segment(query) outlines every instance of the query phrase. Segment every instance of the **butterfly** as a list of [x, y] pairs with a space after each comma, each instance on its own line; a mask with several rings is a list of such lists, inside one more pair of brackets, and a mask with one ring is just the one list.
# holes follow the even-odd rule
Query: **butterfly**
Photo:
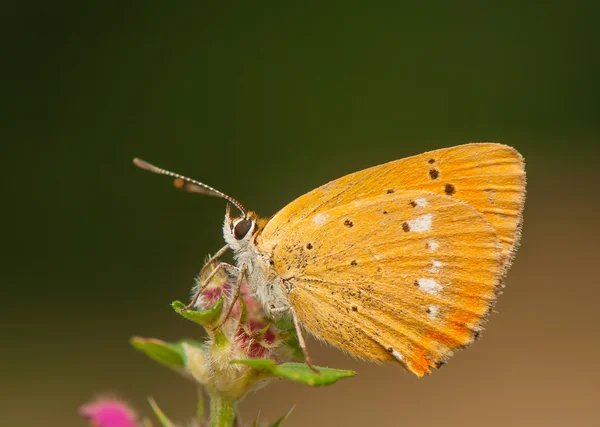
[[228, 316], [244, 279], [269, 318], [292, 317], [307, 365], [312, 366], [302, 334], [303, 328], [315, 337], [359, 358], [375, 361], [396, 361], [419, 377], [444, 364], [456, 351], [469, 345], [477, 338], [503, 286], [503, 282], [520, 240], [526, 181], [523, 158], [513, 147], [495, 143], [473, 143], [432, 151], [362, 170], [329, 182], [299, 197], [267, 220], [247, 210], [235, 199], [207, 185], [136, 159], [134, 163], [141, 168], [175, 178], [175, 185], [185, 190], [225, 198], [242, 213], [233, 217], [228, 206], [223, 227], [225, 245], [208, 261], [207, 266], [217, 262], [229, 249], [234, 253], [235, 265], [219, 262], [212, 274], [222, 268], [237, 276], [237, 291], [229, 307]]

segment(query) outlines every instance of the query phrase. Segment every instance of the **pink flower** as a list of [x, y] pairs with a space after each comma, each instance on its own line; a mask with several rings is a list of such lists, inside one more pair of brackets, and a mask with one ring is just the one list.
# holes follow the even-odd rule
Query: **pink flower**
[[136, 427], [138, 424], [135, 412], [125, 403], [116, 399], [101, 399], [84, 405], [79, 410], [80, 415], [89, 420], [92, 427]]

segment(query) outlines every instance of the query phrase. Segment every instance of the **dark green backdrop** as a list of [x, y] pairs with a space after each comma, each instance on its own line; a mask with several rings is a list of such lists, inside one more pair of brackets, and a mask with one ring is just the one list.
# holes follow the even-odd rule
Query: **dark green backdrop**
[[326, 424], [431, 425], [555, 425], [591, 423], [596, 413], [598, 372], [596, 306], [599, 278], [596, 269], [600, 180], [596, 169], [599, 151], [598, 14], [591, 2], [391, 2], [247, 2], [171, 4], [164, 2], [15, 2], [3, 10], [2, 101], [3, 212], [2, 321], [2, 425], [82, 426], [75, 409], [97, 393], [114, 391], [148, 414], [144, 397], [153, 394], [173, 418], [184, 419], [193, 412], [194, 388], [129, 348], [127, 338], [135, 334], [171, 339], [198, 335], [198, 330], [172, 313], [170, 301], [185, 298], [205, 255], [221, 246], [222, 201], [173, 191], [168, 181], [134, 169], [130, 159], [138, 156], [226, 191], [263, 215], [270, 215], [297, 196], [329, 180], [355, 170], [424, 151], [471, 141], [498, 141], [518, 147], [528, 161], [529, 189], [523, 244], [486, 338], [433, 376], [419, 382], [395, 368], [361, 364], [313, 342], [319, 363], [358, 369], [360, 377], [321, 391], [280, 383], [250, 397], [241, 410], [248, 420], [260, 410], [272, 419], [298, 404], [288, 425]]

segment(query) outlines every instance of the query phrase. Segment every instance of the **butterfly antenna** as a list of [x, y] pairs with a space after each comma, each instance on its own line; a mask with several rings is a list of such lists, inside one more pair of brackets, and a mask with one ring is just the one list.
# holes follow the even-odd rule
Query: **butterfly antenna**
[[247, 214], [247, 210], [242, 206], [240, 202], [233, 198], [205, 184], [190, 178], [178, 174], [158, 167], [138, 158], [134, 158], [133, 161], [134, 165], [144, 170], [146, 170], [156, 174], [169, 176], [175, 179], [174, 184], [176, 188], [191, 192], [219, 197], [228, 201], [235, 206], [245, 215]]

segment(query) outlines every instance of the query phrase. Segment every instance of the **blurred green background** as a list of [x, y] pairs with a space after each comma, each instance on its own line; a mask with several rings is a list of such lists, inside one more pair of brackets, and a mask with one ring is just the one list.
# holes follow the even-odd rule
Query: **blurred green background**
[[430, 377], [418, 380], [396, 367], [360, 363], [310, 340], [318, 364], [358, 370], [360, 376], [321, 390], [281, 381], [248, 397], [241, 407], [244, 419], [275, 419], [297, 404], [287, 425], [526, 426], [596, 425], [600, 375], [597, 307], [600, 294], [598, 263], [600, 184], [598, 9], [592, 2], [388, 2], [218, 3], [115, 2], [21, 2], [3, 7], [2, 114], [3, 205], [2, 308], [2, 426], [83, 426], [76, 408], [100, 393], [116, 393], [147, 414], [146, 396], [152, 395], [172, 418], [185, 420], [194, 413], [194, 387], [128, 347], [131, 334], [174, 340], [185, 336], [198, 338], [199, 330], [172, 312], [169, 302], [186, 297], [205, 256], [221, 246], [222, 201], [174, 191], [168, 181], [134, 169], [130, 160], [136, 156], [215, 186], [261, 214], [270, 215], [302, 193], [349, 172], [432, 149], [474, 141], [496, 141], [516, 146], [526, 157], [529, 182], [522, 246], [484, 338]]

